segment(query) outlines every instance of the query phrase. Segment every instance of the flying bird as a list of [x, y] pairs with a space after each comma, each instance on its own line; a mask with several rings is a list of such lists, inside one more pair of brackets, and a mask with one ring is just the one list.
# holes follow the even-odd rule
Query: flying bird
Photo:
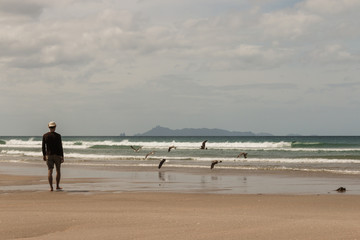
[[201, 149], [207, 149], [205, 146], [205, 145], [208, 140], [205, 140], [202, 144], [200, 148]]
[[158, 167], [159, 170], [165, 162], [166, 160], [167, 159], [162, 159], [159, 164]]
[[216, 160], [212, 161], [211, 165], [211, 169], [213, 169], [215, 165], [222, 162], [222, 161], [221, 161]]
[[154, 154], [155, 152], [156, 151], [151, 151], [153, 152], [148, 152], [150, 153], [146, 154], [145, 158], [146, 160], [148, 156]]
[[171, 146], [168, 148], [168, 152], [172, 151], [170, 150], [172, 149], [176, 149], [176, 147], [175, 146]]
[[246, 152], [242, 152], [236, 157], [239, 158], [242, 156], [244, 156], [244, 158], [247, 158], [247, 153]]
[[137, 148], [136, 148], [132, 146], [129, 146], [136, 152], [138, 152], [142, 147], [141, 146]]

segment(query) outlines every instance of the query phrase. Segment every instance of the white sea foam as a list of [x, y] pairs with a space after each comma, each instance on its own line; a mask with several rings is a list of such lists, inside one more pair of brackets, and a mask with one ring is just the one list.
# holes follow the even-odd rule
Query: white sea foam
[[[109, 140], [99, 141], [63, 141], [63, 147], [69, 149], [84, 149], [96, 146], [142, 146], [143, 148], [160, 149], [166, 149], [170, 146], [174, 145], [179, 148], [186, 149], [199, 149], [202, 143], [203, 142], [188, 142], [166, 141], [153, 141], [149, 142], [141, 141], [135, 141], [123, 140], [118, 142]], [[206, 147], [214, 149], [269, 149], [288, 148], [292, 147], [290, 142], [226, 142], [207, 142]], [[32, 138], [28, 139], [30, 140], [12, 139], [5, 141], [4, 147], [21, 148], [41, 148], [42, 141], [37, 141]]]
[[2, 145], [3, 147], [12, 148], [36, 148], [40, 146], [42, 142], [40, 141], [36, 141], [32, 138], [28, 139], [30, 140], [13, 139], [6, 141], [5, 140], [6, 144]]
[[[87, 149], [98, 146], [111, 147], [119, 147], [142, 146], [143, 149], [166, 149], [170, 146], [174, 145], [179, 149], [199, 149], [202, 143], [201, 141], [187, 141], [185, 142], [173, 140], [169, 141], [135, 141], [126, 139], [121, 141], [106, 140], [98, 141], [80, 140], [63, 140], [63, 145], [64, 149]], [[213, 150], [220, 149], [229, 150], [233, 149], [240, 150], [247, 150], [286, 151], [325, 151], [339, 152], [346, 151], [360, 151], [360, 148], [328, 148], [313, 146], [315, 147], [303, 147], [299, 146], [295, 148], [292, 147], [292, 142], [287, 141], [273, 142], [269, 141], [261, 142], [237, 141], [239, 142], [215, 142], [207, 141], [206, 147]], [[14, 138], [15, 139], [5, 140], [5, 144], [1, 145], [1, 147], [8, 148], [37, 148], [41, 149], [42, 141], [31, 138], [25, 140]], [[306, 143], [301, 145], [306, 146]]]
[[[218, 157], [182, 156], [151, 155], [147, 160], [155, 159], [161, 159], [165, 158], [170, 160], [197, 162], [207, 162], [211, 161], [216, 160], [227, 162], [232, 162], [247, 163], [251, 164], [260, 163], [264, 164], [268, 163], [303, 164], [330, 164], [334, 163], [345, 164], [345, 163], [352, 164], [360, 164], [360, 160], [354, 159], [344, 159], [312, 158], [251, 158], [243, 159], [245, 158], [223, 157]], [[120, 155], [102, 154], [80, 153], [66, 153], [64, 157], [69, 159], [90, 160], [99, 160], [104, 161], [104, 164], [106, 164], [106, 160], [145, 160], [145, 155]], [[21, 156], [38, 157], [42, 157], [42, 152], [40, 151], [36, 152], [32, 151], [8, 150], [1, 150], [0, 154], [3, 156]]]
[[42, 152], [41, 151], [37, 152], [26, 151], [14, 150], [1, 150], [1, 155], [13, 155], [24, 156], [28, 156], [37, 157], [42, 156]]
[[[206, 147], [210, 149], [267, 149], [286, 148], [290, 148], [292, 143], [288, 142], [258, 142], [260, 143], [252, 142], [207, 142]], [[141, 146], [144, 148], [152, 148], [165, 149], [173, 145], [180, 149], [199, 149], [202, 143], [203, 142], [179, 142], [175, 141], [167, 142], [139, 142], [123, 141], [116, 144], [130, 147], [132, 145]]]

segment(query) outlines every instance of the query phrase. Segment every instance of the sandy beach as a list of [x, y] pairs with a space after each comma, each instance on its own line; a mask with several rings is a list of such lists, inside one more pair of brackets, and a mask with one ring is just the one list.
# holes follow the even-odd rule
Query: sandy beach
[[[248, 179], [246, 183], [249, 193], [234, 194], [230, 191], [219, 191], [220, 187], [232, 188], [226, 176], [237, 174], [230, 172], [195, 172], [189, 175], [173, 170], [164, 171], [164, 179], [155, 171], [147, 169], [140, 171], [128, 170], [90, 169], [79, 169], [72, 167], [64, 167], [62, 184], [64, 191], [50, 192], [46, 179], [46, 168], [39, 166], [22, 166], [7, 164], [1, 166], [0, 175], [0, 239], [185, 239], [324, 239], [360, 239], [360, 230], [358, 226], [360, 219], [360, 198], [356, 184], [359, 180], [355, 177], [327, 176], [311, 176], [279, 174], [266, 175], [251, 173], [237, 173], [241, 187], [237, 191], [243, 191], [244, 178]], [[353, 190], [342, 194], [332, 190], [336, 183], [353, 184], [345, 186]], [[308, 193], [304, 192], [309, 177], [315, 187]], [[264, 191], [265, 187], [258, 187], [268, 181], [272, 183], [266, 186], [271, 189], [271, 184], [278, 184], [273, 187], [274, 191]], [[301, 187], [296, 188], [298, 192], [291, 191], [295, 179]], [[277, 193], [279, 188], [284, 188], [283, 192]], [[198, 179], [203, 179], [203, 183], [197, 183]], [[127, 188], [120, 181], [125, 181]], [[237, 184], [231, 183], [235, 189]]]

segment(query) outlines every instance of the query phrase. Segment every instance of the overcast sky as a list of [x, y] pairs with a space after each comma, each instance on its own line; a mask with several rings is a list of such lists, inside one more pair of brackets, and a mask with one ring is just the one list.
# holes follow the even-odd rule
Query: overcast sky
[[123, 132], [129, 135], [145, 132], [158, 125], [172, 129], [191, 128], [219, 128], [234, 131], [268, 132], [277, 135], [295, 134], [312, 135], [360, 135], [360, 0], [120, 0], [63, 0], [59, 1], [37, 0], [0, 0], [0, 135], [41, 135], [48, 130], [47, 123], [53, 119], [58, 125], [57, 131], [63, 135], [118, 135]]

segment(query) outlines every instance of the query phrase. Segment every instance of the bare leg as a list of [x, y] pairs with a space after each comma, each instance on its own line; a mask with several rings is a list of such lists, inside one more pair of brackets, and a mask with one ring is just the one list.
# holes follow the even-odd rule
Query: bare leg
[[57, 190], [61, 190], [62, 189], [59, 184], [60, 184], [61, 174], [61, 172], [60, 167], [58, 168], [56, 168], [56, 188]]
[[50, 191], [53, 191], [53, 178], [52, 173], [53, 175], [53, 169], [49, 169], [48, 172], [48, 180], [50, 187]]

